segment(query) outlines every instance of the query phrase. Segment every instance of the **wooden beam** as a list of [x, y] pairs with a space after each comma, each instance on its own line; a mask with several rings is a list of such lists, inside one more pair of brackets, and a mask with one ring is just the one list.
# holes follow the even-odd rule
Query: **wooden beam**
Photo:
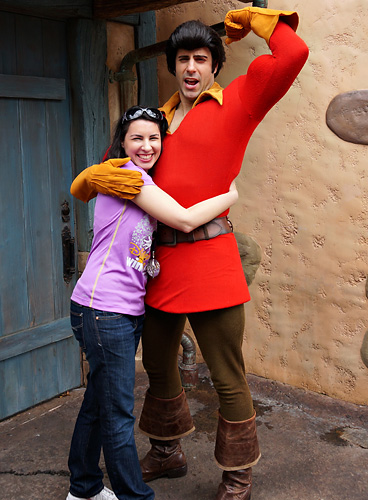
[[[73, 98], [72, 103], [74, 162], [77, 174], [87, 167], [100, 162], [110, 143], [110, 124], [108, 112], [108, 70], [105, 64], [107, 53], [106, 21], [78, 20], [68, 20], [68, 38], [70, 78]], [[93, 234], [93, 220], [94, 202], [86, 204], [80, 202], [76, 203], [77, 223], [77, 238], [79, 251], [90, 251]]]
[[119, 22], [123, 24], [126, 24], [132, 26], [138, 26], [140, 21], [140, 17], [139, 13], [135, 13], [137, 14], [133, 14], [125, 16], [119, 16], [115, 18], [111, 18], [110, 20], [115, 22]]
[[0, 11], [4, 11], [46, 18], [57, 19], [80, 18], [92, 18], [92, 4], [93, 0], [58, 0], [56, 3], [55, 0], [0, 0]]
[[198, 0], [139, 0], [141, 1], [133, 0], [94, 0], [94, 17], [102, 19], [109, 19], [124, 15], [152, 10], [157, 10], [175, 5], [197, 1]]
[[[152, 59], [140, 62], [137, 65], [138, 89], [138, 104], [142, 106], [158, 106], [158, 91], [157, 68], [157, 58], [152, 58]], [[136, 47], [140, 48], [148, 46], [156, 42], [156, 15], [154, 11], [149, 11], [140, 14], [140, 24], [135, 29]]]

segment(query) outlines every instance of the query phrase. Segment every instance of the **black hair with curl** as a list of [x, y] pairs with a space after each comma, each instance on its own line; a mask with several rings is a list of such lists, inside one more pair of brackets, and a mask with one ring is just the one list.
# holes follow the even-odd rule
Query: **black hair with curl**
[[179, 49], [190, 50], [195, 50], [206, 46], [210, 50], [212, 57], [212, 71], [216, 77], [220, 71], [226, 59], [225, 52], [221, 38], [214, 29], [198, 20], [192, 20], [183, 23], [177, 27], [171, 35], [166, 45], [166, 56], [168, 71], [174, 75], [176, 71], [176, 54]]

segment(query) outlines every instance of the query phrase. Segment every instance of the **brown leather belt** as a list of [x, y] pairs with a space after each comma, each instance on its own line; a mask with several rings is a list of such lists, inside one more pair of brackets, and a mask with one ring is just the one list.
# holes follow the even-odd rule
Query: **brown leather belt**
[[179, 243], [187, 242], [191, 242], [191, 243], [202, 240], [208, 240], [216, 237], [220, 235], [232, 232], [233, 228], [231, 223], [226, 216], [220, 218], [216, 218], [188, 233], [183, 232], [172, 228], [161, 223], [158, 223], [157, 230], [157, 245], [174, 246]]

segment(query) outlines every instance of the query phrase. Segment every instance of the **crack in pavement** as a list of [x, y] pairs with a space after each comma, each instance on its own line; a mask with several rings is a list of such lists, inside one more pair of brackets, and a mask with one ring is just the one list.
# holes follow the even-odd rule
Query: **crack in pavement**
[[28, 476], [45, 475], [64, 476], [68, 476], [71, 474], [67, 471], [61, 470], [60, 471], [48, 470], [39, 470], [31, 472], [21, 472], [12, 469], [8, 470], [0, 471], [0, 475], [6, 475], [6, 474], [18, 476]]

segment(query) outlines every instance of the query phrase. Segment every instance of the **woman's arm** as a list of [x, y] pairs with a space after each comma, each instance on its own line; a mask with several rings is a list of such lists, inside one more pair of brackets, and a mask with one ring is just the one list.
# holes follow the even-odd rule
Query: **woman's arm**
[[230, 187], [229, 192], [219, 195], [196, 204], [186, 209], [179, 204], [170, 196], [158, 187], [154, 185], [144, 186], [141, 191], [132, 201], [151, 216], [169, 226], [187, 233], [213, 219], [226, 210], [236, 202], [238, 198], [238, 193], [234, 180]]

